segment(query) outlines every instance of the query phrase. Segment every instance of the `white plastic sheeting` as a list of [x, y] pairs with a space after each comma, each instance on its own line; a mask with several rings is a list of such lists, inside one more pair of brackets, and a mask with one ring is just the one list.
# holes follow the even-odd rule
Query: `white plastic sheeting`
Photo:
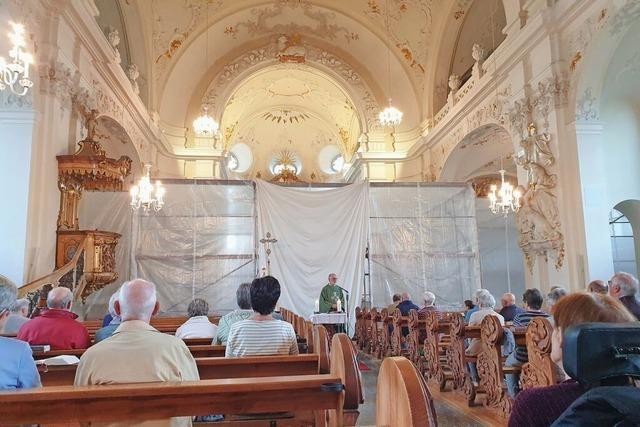
[[[271, 274], [278, 279], [283, 287], [280, 305], [305, 316], [313, 314], [315, 300], [319, 298], [322, 287], [327, 284], [329, 274], [333, 272], [339, 276], [338, 284], [355, 296], [350, 302], [350, 311], [354, 310], [362, 291], [362, 279], [364, 272], [364, 255], [367, 243], [368, 225], [368, 203], [366, 182], [320, 191], [303, 188], [287, 188], [257, 180], [257, 212], [259, 237], [264, 237], [268, 231], [279, 241], [272, 245], [271, 262]], [[265, 246], [259, 246], [260, 268], [266, 265]]]
[[370, 230], [371, 301], [373, 306], [383, 307], [389, 305], [394, 293], [409, 292], [415, 304], [421, 305], [423, 292], [428, 290], [436, 294], [436, 305], [442, 308], [460, 307], [464, 299], [470, 298], [474, 290], [480, 287], [478, 248], [473, 190], [468, 185], [454, 185], [419, 183], [401, 184], [372, 184], [369, 190], [371, 207]]
[[280, 305], [309, 315], [329, 272], [336, 272], [343, 287], [352, 291], [352, 308], [361, 302], [363, 276], [366, 266], [363, 230], [369, 229], [372, 303], [377, 306], [388, 306], [394, 293], [409, 291], [419, 304], [423, 290], [432, 290], [437, 296], [439, 306], [456, 307], [480, 286], [478, 260], [478, 250], [473, 191], [468, 186], [432, 184], [355, 184], [339, 188], [322, 189], [311, 187], [305, 189], [281, 187], [258, 183], [258, 188], [273, 188], [270, 198], [264, 199], [264, 211], [258, 220], [254, 183], [241, 181], [217, 182], [183, 180], [166, 184], [166, 204], [160, 212], [131, 212], [127, 193], [84, 193], [80, 208], [81, 228], [113, 231], [123, 234], [116, 252], [119, 280], [89, 298], [79, 312], [91, 319], [104, 314], [109, 297], [123, 281], [133, 277], [143, 277], [157, 283], [162, 315], [183, 315], [192, 297], [202, 297], [208, 301], [213, 312], [223, 313], [236, 307], [235, 292], [240, 283], [252, 280], [265, 263], [264, 253], [256, 262], [256, 254], [263, 249], [257, 241], [269, 231], [279, 240], [273, 247], [271, 272], [283, 283], [284, 290]]

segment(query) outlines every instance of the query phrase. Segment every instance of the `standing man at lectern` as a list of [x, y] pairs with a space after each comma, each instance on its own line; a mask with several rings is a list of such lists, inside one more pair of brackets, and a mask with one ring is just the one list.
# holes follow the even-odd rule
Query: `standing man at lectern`
[[[337, 285], [337, 281], [338, 277], [335, 273], [331, 273], [328, 277], [328, 284], [324, 286], [321, 292], [319, 300], [319, 313], [327, 313], [335, 311], [343, 311], [346, 309], [344, 296], [341, 287]], [[339, 302], [340, 307], [338, 307], [338, 300]]]

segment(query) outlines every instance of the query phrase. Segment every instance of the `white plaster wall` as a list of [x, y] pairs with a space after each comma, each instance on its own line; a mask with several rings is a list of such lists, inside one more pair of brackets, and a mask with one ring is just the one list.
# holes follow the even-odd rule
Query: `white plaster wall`
[[17, 284], [22, 284], [24, 280], [25, 249], [27, 238], [27, 225], [31, 154], [34, 113], [29, 109], [0, 110], [0, 175], [3, 181], [1, 199], [4, 205], [0, 212], [0, 267], [0, 274], [4, 275]]

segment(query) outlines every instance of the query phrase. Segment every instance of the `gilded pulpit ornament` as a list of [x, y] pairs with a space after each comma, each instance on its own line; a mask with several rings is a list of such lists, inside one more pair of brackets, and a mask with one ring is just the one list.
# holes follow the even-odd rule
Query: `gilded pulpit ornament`
[[528, 267], [532, 270], [536, 256], [544, 256], [546, 261], [550, 255], [555, 261], [555, 265], [558, 270], [562, 267], [564, 259], [564, 239], [561, 229], [556, 197], [553, 191], [557, 184], [557, 176], [549, 173], [548, 168], [554, 164], [555, 158], [549, 147], [552, 138], [547, 133], [539, 134], [534, 124], [530, 123], [527, 129], [529, 134], [520, 142], [521, 149], [516, 158], [516, 163], [527, 171], [528, 183], [522, 198], [522, 205], [517, 215], [517, 224], [520, 231], [519, 244], [525, 255]]

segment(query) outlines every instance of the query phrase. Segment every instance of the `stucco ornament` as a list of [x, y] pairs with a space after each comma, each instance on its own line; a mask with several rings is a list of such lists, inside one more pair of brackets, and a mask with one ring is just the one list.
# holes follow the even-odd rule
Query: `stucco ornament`
[[140, 91], [139, 86], [137, 79], [139, 78], [140, 74], [138, 67], [136, 64], [131, 64], [128, 68], [127, 72], [129, 79], [131, 83], [133, 92], [137, 95], [139, 95]]
[[280, 62], [305, 63], [306, 50], [304, 46], [298, 44], [298, 37], [288, 37], [283, 35], [278, 38], [278, 51], [276, 56]]
[[112, 27], [108, 27], [106, 30], [107, 40], [108, 38], [109, 43], [113, 49], [115, 53], [117, 60], [118, 64], [121, 60], [120, 53], [119, 54], [118, 46], [120, 43], [120, 38], [118, 30]]
[[458, 75], [454, 73], [450, 75], [448, 81], [448, 85], [451, 91], [451, 92], [455, 92], [460, 88], [461, 82], [459, 75]]
[[528, 268], [531, 272], [537, 256], [543, 256], [546, 262], [550, 256], [555, 262], [556, 269], [561, 269], [564, 259], [564, 239], [561, 229], [556, 197], [552, 192], [557, 184], [557, 176], [549, 172], [548, 168], [554, 164], [555, 158], [549, 147], [552, 138], [547, 133], [539, 134], [534, 124], [530, 123], [527, 128], [528, 132], [527, 136], [521, 140], [520, 146], [521, 150], [516, 157], [516, 163], [527, 171], [528, 182], [522, 198], [522, 205], [516, 217], [517, 223], [520, 232], [519, 244], [524, 253]]

